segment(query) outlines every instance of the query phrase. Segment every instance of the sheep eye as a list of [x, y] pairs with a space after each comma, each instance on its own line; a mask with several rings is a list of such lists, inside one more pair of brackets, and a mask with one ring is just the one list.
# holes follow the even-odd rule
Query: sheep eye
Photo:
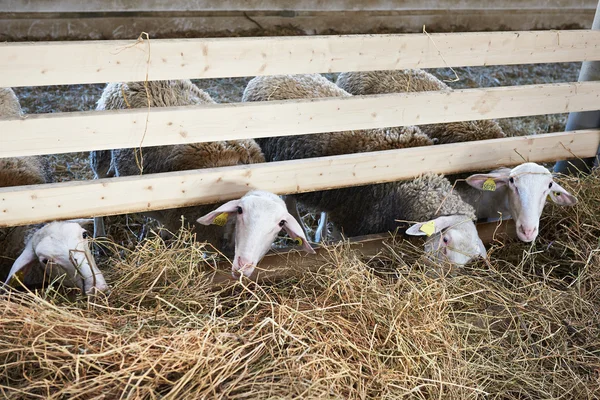
[[47, 259], [42, 259], [41, 261], [44, 265], [48, 264], [49, 260]]
[[280, 228], [281, 227], [285, 227], [284, 226], [286, 222], [285, 220], [281, 220], [279, 223]]
[[237, 208], [237, 212], [238, 214], [242, 214], [243, 212], [242, 208], [239, 206]]
[[82, 235], [83, 239], [87, 239], [89, 236], [90, 235], [86, 232], [88, 231], [83, 231]]
[[509, 181], [511, 184], [514, 184], [514, 179], [515, 178], [511, 177], [510, 176]]
[[444, 237], [443, 240], [443, 241], [446, 245], [449, 241], [447, 237]]
[[549, 189], [552, 188], [553, 182], [550, 182], [548, 187]]

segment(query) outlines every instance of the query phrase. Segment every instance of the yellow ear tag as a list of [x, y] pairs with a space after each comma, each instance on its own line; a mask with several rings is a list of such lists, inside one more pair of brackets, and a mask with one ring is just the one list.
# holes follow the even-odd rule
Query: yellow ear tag
[[428, 237], [432, 235], [435, 231], [435, 225], [434, 221], [429, 221], [421, 226], [419, 230], [425, 233]]
[[13, 276], [8, 284], [10, 285], [8, 286], [13, 286], [14, 283], [17, 283], [17, 279], [22, 282], [24, 281], [25, 271], [22, 269], [13, 275]]
[[213, 223], [214, 225], [223, 226], [227, 223], [228, 215], [228, 213], [222, 213], [216, 217], [213, 221]]
[[488, 178], [483, 184], [482, 189], [488, 191], [495, 191], [496, 189], [496, 184], [493, 178]]
[[296, 237], [294, 240], [295, 243], [299, 246], [301, 246], [303, 244], [303, 240], [299, 237]]

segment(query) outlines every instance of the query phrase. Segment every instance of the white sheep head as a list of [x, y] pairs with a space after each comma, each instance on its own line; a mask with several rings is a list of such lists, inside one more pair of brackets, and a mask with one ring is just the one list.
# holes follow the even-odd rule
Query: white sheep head
[[410, 227], [405, 233], [416, 236], [428, 235], [428, 238], [425, 244], [425, 252], [442, 262], [449, 262], [456, 265], [464, 265], [474, 258], [479, 257], [487, 258], [487, 253], [484, 245], [478, 235], [478, 232], [474, 223], [469, 217], [462, 215], [453, 215], [449, 216], [442, 216], [432, 220], [415, 224]]
[[241, 198], [227, 202], [213, 211], [198, 219], [197, 222], [204, 225], [217, 224], [222, 225], [229, 218], [236, 218], [235, 231], [235, 254], [232, 267], [232, 273], [235, 278], [239, 272], [250, 278], [258, 263], [268, 251], [280, 231], [284, 229], [292, 239], [296, 240], [301, 246], [303, 250], [309, 253], [315, 253], [308, 242], [300, 225], [288, 211], [283, 200], [276, 195], [265, 191], [254, 190], [249, 192]]
[[63, 284], [81, 289], [86, 295], [94, 295], [100, 292], [107, 292], [109, 288], [102, 274], [97, 267], [93, 256], [90, 251], [87, 232], [81, 225], [91, 222], [91, 220], [73, 220], [69, 221], [54, 222], [47, 224], [33, 234], [26, 244], [24, 250], [15, 261], [6, 279], [8, 285], [18, 272], [23, 283], [28, 283], [28, 275], [36, 268], [40, 268], [50, 281], [66, 274]]
[[572, 206], [577, 203], [577, 199], [554, 181], [552, 175], [548, 169], [538, 164], [529, 162], [510, 169], [505, 168], [488, 174], [476, 174], [467, 178], [467, 183], [476, 189], [497, 192], [497, 201], [507, 202], [510, 214], [515, 221], [518, 238], [525, 242], [531, 242], [536, 239], [539, 232], [539, 221], [547, 199], [550, 198], [554, 203], [565, 206]]

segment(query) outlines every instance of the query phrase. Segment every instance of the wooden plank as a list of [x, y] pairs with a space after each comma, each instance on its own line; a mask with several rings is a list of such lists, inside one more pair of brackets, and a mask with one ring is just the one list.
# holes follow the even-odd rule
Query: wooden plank
[[30, 0], [18, 2], [0, 2], [0, 40], [92, 40], [100, 38], [119, 39], [135, 39], [142, 31], [150, 33], [151, 37], [188, 37], [192, 35], [229, 36], [225, 30], [250, 31], [260, 27], [269, 30], [291, 25], [298, 31], [313, 34], [329, 34], [332, 29], [340, 33], [360, 33], [381, 31], [383, 27], [391, 32], [421, 32], [424, 24], [430, 32], [474, 32], [503, 29], [512, 31], [550, 29], [587, 29], [591, 24], [596, 4], [595, 0], [498, 0], [490, 3], [477, 0], [343, 0], [328, 1], [312, 0], [229, 0], [225, 1], [195, 0], [168, 2], [153, 0], [96, 0], [92, 1], [62, 0], [56, 1]]
[[337, 0], [324, 2], [320, 0], [227, 0], [223, 1], [205, 0], [186, 0], [174, 2], [166, 2], [162, 0], [129, 0], [125, 2], [121, 0], [90, 0], [83, 2], [79, 0], [57, 0], [50, 2], [46, 0], [29, 0], [17, 2], [6, 2], [0, 3], [0, 12], [22, 13], [27, 12], [43, 13], [58, 12], [68, 13], [73, 12], [143, 12], [154, 11], [158, 12], [179, 11], [218, 11], [222, 12], [231, 11], [285, 11], [292, 12], [329, 10], [334, 11], [362, 10], [375, 11], [443, 10], [452, 9], [462, 10], [481, 9], [533, 9], [540, 10], [556, 8], [582, 8], [586, 9], [595, 8], [596, 0], [503, 0], [486, 3], [479, 0]]
[[0, 227], [79, 217], [117, 214], [221, 202], [240, 197], [252, 187], [281, 194], [295, 193], [408, 179], [427, 171], [446, 174], [474, 170], [482, 170], [519, 164], [524, 161], [544, 162], [574, 157], [589, 157], [594, 155], [600, 143], [600, 130], [579, 131], [422, 147], [289, 161], [126, 177], [77, 182], [70, 182], [23, 187], [0, 188]]
[[[329, 243], [327, 247], [312, 245], [317, 254], [309, 254], [295, 250], [291, 248], [277, 250], [266, 255], [255, 270], [249, 280], [257, 282], [267, 282], [280, 280], [310, 271], [314, 271], [323, 265], [326, 261], [330, 246], [340, 243]], [[424, 243], [422, 238], [404, 236], [400, 234], [394, 237], [387, 233], [350, 238], [346, 239], [347, 247], [359, 253], [364, 257], [374, 257], [386, 253], [386, 244], [396, 241], [408, 240], [417, 245]], [[502, 222], [477, 223], [477, 228], [480, 238], [486, 246], [498, 240], [503, 241], [516, 238], [516, 232], [513, 219]], [[231, 274], [231, 264], [227, 262], [221, 262], [214, 273], [210, 274], [211, 283], [218, 285], [231, 283], [235, 281]]]
[[113, 82], [118, 81], [142, 81], [148, 75], [149, 80], [230, 77], [282, 74], [314, 73], [412, 68], [431, 68], [449, 66], [467, 66], [600, 60], [600, 32], [587, 30], [543, 31], [421, 34], [249, 38], [185, 39], [64, 42], [0, 43], [0, 59], [5, 60], [0, 66], [0, 87]]
[[[217, 37], [230, 36], [233, 29], [242, 36], [259, 35], [268, 32], [282, 32], [282, 27], [293, 25], [286, 31], [292, 34], [331, 35], [332, 30], [340, 34], [362, 34], [370, 32], [385, 32], [420, 33], [425, 25], [428, 32], [445, 32], [518, 31], [560, 29], [587, 29], [591, 26], [594, 12], [593, 8], [537, 8], [523, 9], [516, 5], [514, 9], [502, 8], [459, 9], [455, 8], [396, 10], [297, 11], [293, 10], [271, 11], [185, 11], [90, 13], [38, 13], [0, 14], [0, 41], [83, 40], [114, 39], [135, 39], [143, 32], [147, 32], [151, 38], [202, 37]], [[263, 30], [256, 30], [260, 24]]]
[[338, 98], [311, 99], [166, 108], [79, 112], [32, 115], [22, 118], [0, 120], [0, 132], [8, 133], [0, 136], [0, 157], [61, 153], [94, 150], [139, 147], [289, 135], [447, 122], [593, 110], [599, 109], [600, 82], [573, 83], [538, 85], [432, 92], [408, 93]]

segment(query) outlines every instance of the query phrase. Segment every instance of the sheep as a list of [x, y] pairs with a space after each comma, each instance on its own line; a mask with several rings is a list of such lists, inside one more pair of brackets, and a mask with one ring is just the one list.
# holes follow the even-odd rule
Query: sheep
[[[66, 279], [62, 282], [67, 286], [78, 288], [87, 295], [95, 295], [101, 292], [108, 292], [109, 288], [101, 272], [97, 267], [89, 246], [87, 233], [80, 221], [55, 221], [40, 227], [16, 227], [5, 239], [7, 245], [2, 252], [12, 256], [17, 244], [23, 249], [4, 280], [5, 284], [10, 284], [14, 277], [22, 274], [21, 282], [29, 287], [35, 287], [65, 275]], [[23, 248], [23, 241], [25, 237], [25, 245]]]
[[[25, 285], [30, 287], [39, 286], [45, 281], [66, 274], [65, 285], [80, 287], [87, 295], [109, 290], [101, 272], [97, 268], [89, 250], [85, 231], [80, 225], [79, 221], [66, 221], [64, 222], [53, 222], [45, 225], [19, 226], [0, 229], [0, 280], [8, 285], [16, 274]], [[51, 167], [45, 158], [37, 156], [0, 158], [0, 187], [6, 187], [47, 183], [52, 181]], [[15, 94], [10, 88], [0, 88], [0, 117], [18, 117], [22, 115], [21, 107]]]
[[[145, 148], [141, 150], [142, 157], [133, 149], [119, 149], [106, 152], [91, 152], [90, 161], [93, 172], [99, 178], [114, 176], [138, 175], [142, 173], [155, 173], [256, 163], [264, 163], [264, 157], [258, 145], [252, 140], [240, 140], [238, 141], [226, 141]], [[189, 80], [177, 80], [175, 81], [164, 81], [121, 83], [111, 83], [106, 86], [97, 104], [97, 110], [111, 110], [148, 107], [148, 100], [151, 107], [169, 107], [208, 104], [215, 104], [208, 94], [201, 90]], [[198, 212], [203, 213], [197, 206], [177, 209], [157, 211], [145, 214], [156, 219], [169, 231], [176, 231], [180, 226], [180, 216], [184, 215], [189, 222], [194, 221]], [[210, 242], [216, 244], [220, 235], [219, 229], [203, 229], [203, 236]], [[98, 230], [97, 236], [103, 236], [104, 228]], [[143, 165], [141, 171], [138, 163], [143, 157]], [[205, 206], [207, 213], [211, 206]], [[96, 223], [102, 223], [99, 218]]]
[[[399, 128], [346, 131], [314, 135], [298, 135], [256, 139], [266, 157], [267, 161], [274, 161], [337, 155], [353, 153], [431, 145], [434, 142], [417, 127], [413, 126]], [[246, 87], [242, 98], [242, 102], [333, 97], [350, 97], [351, 95], [338, 87], [330, 81], [318, 74], [300, 75], [262, 76], [253, 78]]]
[[[347, 131], [317, 135], [319, 142], [315, 142], [315, 135], [302, 135], [290, 137], [260, 138], [256, 140], [261, 147], [268, 161], [290, 160], [294, 159], [345, 154], [372, 151], [432, 145], [433, 141], [425, 135], [416, 127], [406, 127], [402, 128]], [[318, 74], [302, 75], [265, 76], [252, 79], [245, 88], [242, 102], [274, 100], [332, 97], [350, 97], [351, 95], [338, 87], [327, 79]], [[299, 196], [286, 196], [286, 202], [297, 218], [300, 219], [296, 206], [296, 200]], [[322, 213], [321, 220], [315, 236], [315, 241], [320, 241], [323, 236], [321, 232], [326, 226], [326, 214]]]
[[463, 200], [475, 207], [477, 218], [482, 219], [505, 218], [512, 217], [515, 221], [516, 229], [518, 238], [525, 242], [531, 242], [535, 240], [539, 232], [539, 221], [548, 196], [554, 203], [565, 206], [573, 206], [577, 203], [577, 199], [554, 181], [550, 171], [537, 163], [527, 162], [511, 169], [507, 168], [496, 169], [487, 174], [475, 174], [468, 177], [465, 183], [458, 183], [456, 189]]
[[[426, 246], [427, 250], [458, 264], [466, 262], [459, 252], [466, 252], [468, 259], [476, 255], [486, 255], [473, 223], [474, 209], [452, 194], [450, 183], [442, 176], [427, 176], [409, 183], [396, 182], [299, 194], [293, 197], [309, 207], [326, 211], [334, 222], [342, 227], [346, 235], [353, 236], [396, 230], [397, 226], [395, 219], [416, 220], [422, 222], [409, 229], [406, 233], [419, 235], [428, 233], [433, 236]], [[432, 140], [415, 127], [407, 127], [388, 130], [382, 129], [304, 135], [257, 139], [268, 161], [287, 160], [409, 147], [432, 144]], [[346, 97], [351, 96], [320, 75], [286, 75], [256, 77], [247, 84], [242, 101], [257, 101], [323, 97]], [[441, 249], [448, 245], [435, 244], [447, 227], [446, 238], [457, 251]], [[413, 206], [411, 196], [419, 199]], [[427, 223], [424, 231], [419, 230]], [[433, 225], [433, 231], [426, 230]], [[454, 227], [457, 222], [464, 222]], [[406, 201], [407, 207], [402, 209]]]
[[[338, 77], [336, 83], [339, 87], [354, 95], [367, 95], [391, 93], [451, 90], [449, 86], [425, 71], [416, 69], [407, 69], [405, 70], [354, 72], [341, 73]], [[490, 120], [478, 120], [470, 121], [437, 124], [421, 125], [421, 130], [431, 138], [437, 140], [439, 144], [473, 141], [506, 137], [498, 122]]]
[[476, 256], [486, 257], [486, 251], [474, 224], [475, 214], [474, 208], [462, 200], [458, 194], [453, 191], [451, 183], [441, 175], [427, 173], [411, 181], [403, 182], [395, 182], [350, 188], [336, 189], [328, 191], [303, 194], [297, 199], [310, 207], [325, 209], [331, 220], [340, 225], [347, 236], [357, 236], [392, 231], [400, 227], [396, 220], [407, 221], [419, 221], [406, 230], [407, 235], [427, 235], [428, 239], [425, 243], [425, 252], [441, 261], [448, 261], [457, 265], [463, 265]]
[[[298, 242], [306, 252], [314, 254], [315, 252], [308, 242], [299, 223], [288, 211], [285, 202], [278, 196], [269, 192], [257, 190], [252, 190], [239, 199], [228, 202], [198, 219], [198, 223], [205, 225], [215, 224], [220, 217], [235, 223], [235, 254], [232, 267], [232, 273], [235, 278], [237, 273], [241, 273], [248, 277], [251, 276], [257, 264], [267, 252], [278, 234], [283, 228], [291, 238]], [[229, 216], [236, 215], [235, 219]]]
[[[320, 146], [314, 146], [314, 135], [303, 135], [291, 137], [262, 138], [256, 139], [269, 161], [287, 160], [321, 156], [328, 156], [352, 153], [432, 145], [433, 141], [417, 127], [413, 126], [409, 127], [338, 132], [319, 135], [319, 140], [328, 142]], [[248, 83], [241, 101], [257, 101], [333, 97], [350, 97], [351, 95], [317, 73], [304, 75], [263, 76], [254, 78]], [[324, 237], [321, 232], [326, 228], [326, 214], [322, 212], [320, 224], [315, 234], [315, 241], [320, 242]], [[286, 200], [288, 207], [294, 210], [296, 218], [300, 218], [295, 205], [295, 197], [287, 196]]]
[[[142, 150], [142, 157], [136, 158], [133, 149], [112, 150], [109, 161], [107, 153], [92, 152], [90, 159], [92, 168], [97, 177], [137, 175], [141, 173], [137, 160], [143, 159], [142, 173], [156, 173], [257, 163], [265, 162], [263, 153], [254, 140], [234, 140], [147, 148]], [[268, 209], [273, 211], [272, 217], [276, 217], [283, 221], [282, 213], [275, 195], [262, 192], [262, 194], [253, 193], [232, 202], [251, 203], [245, 215], [253, 224], [236, 224], [233, 217], [225, 227], [220, 225], [221, 220], [216, 224], [206, 224], [207, 219], [198, 218], [198, 216], [209, 215], [217, 205], [205, 205], [147, 212], [143, 214], [159, 221], [169, 231], [174, 232], [180, 228], [182, 215], [186, 223], [193, 224], [192, 228], [200, 237], [228, 255], [234, 254], [233, 273], [252, 271], [253, 267], [245, 267], [243, 262], [247, 261], [254, 266], [273, 242], [272, 227], [267, 224], [257, 224], [258, 220], [251, 215], [263, 215]], [[200, 89], [189, 80], [164, 81], [123, 83], [113, 83], [107, 85], [97, 105], [97, 110], [106, 110], [148, 107], [148, 100], [151, 107], [165, 107], [207, 104], [216, 104], [209, 95]], [[263, 241], [261, 246], [257, 247], [253, 253], [246, 249], [244, 243], [240, 243], [230, 238], [233, 229], [238, 240], [252, 234]], [[291, 228], [288, 232], [303, 241], [303, 250], [313, 252], [303, 233]], [[286, 216], [286, 226], [295, 226], [294, 222]], [[104, 228], [94, 230], [97, 233], [103, 232]], [[236, 252], [231, 251], [235, 244]]]

